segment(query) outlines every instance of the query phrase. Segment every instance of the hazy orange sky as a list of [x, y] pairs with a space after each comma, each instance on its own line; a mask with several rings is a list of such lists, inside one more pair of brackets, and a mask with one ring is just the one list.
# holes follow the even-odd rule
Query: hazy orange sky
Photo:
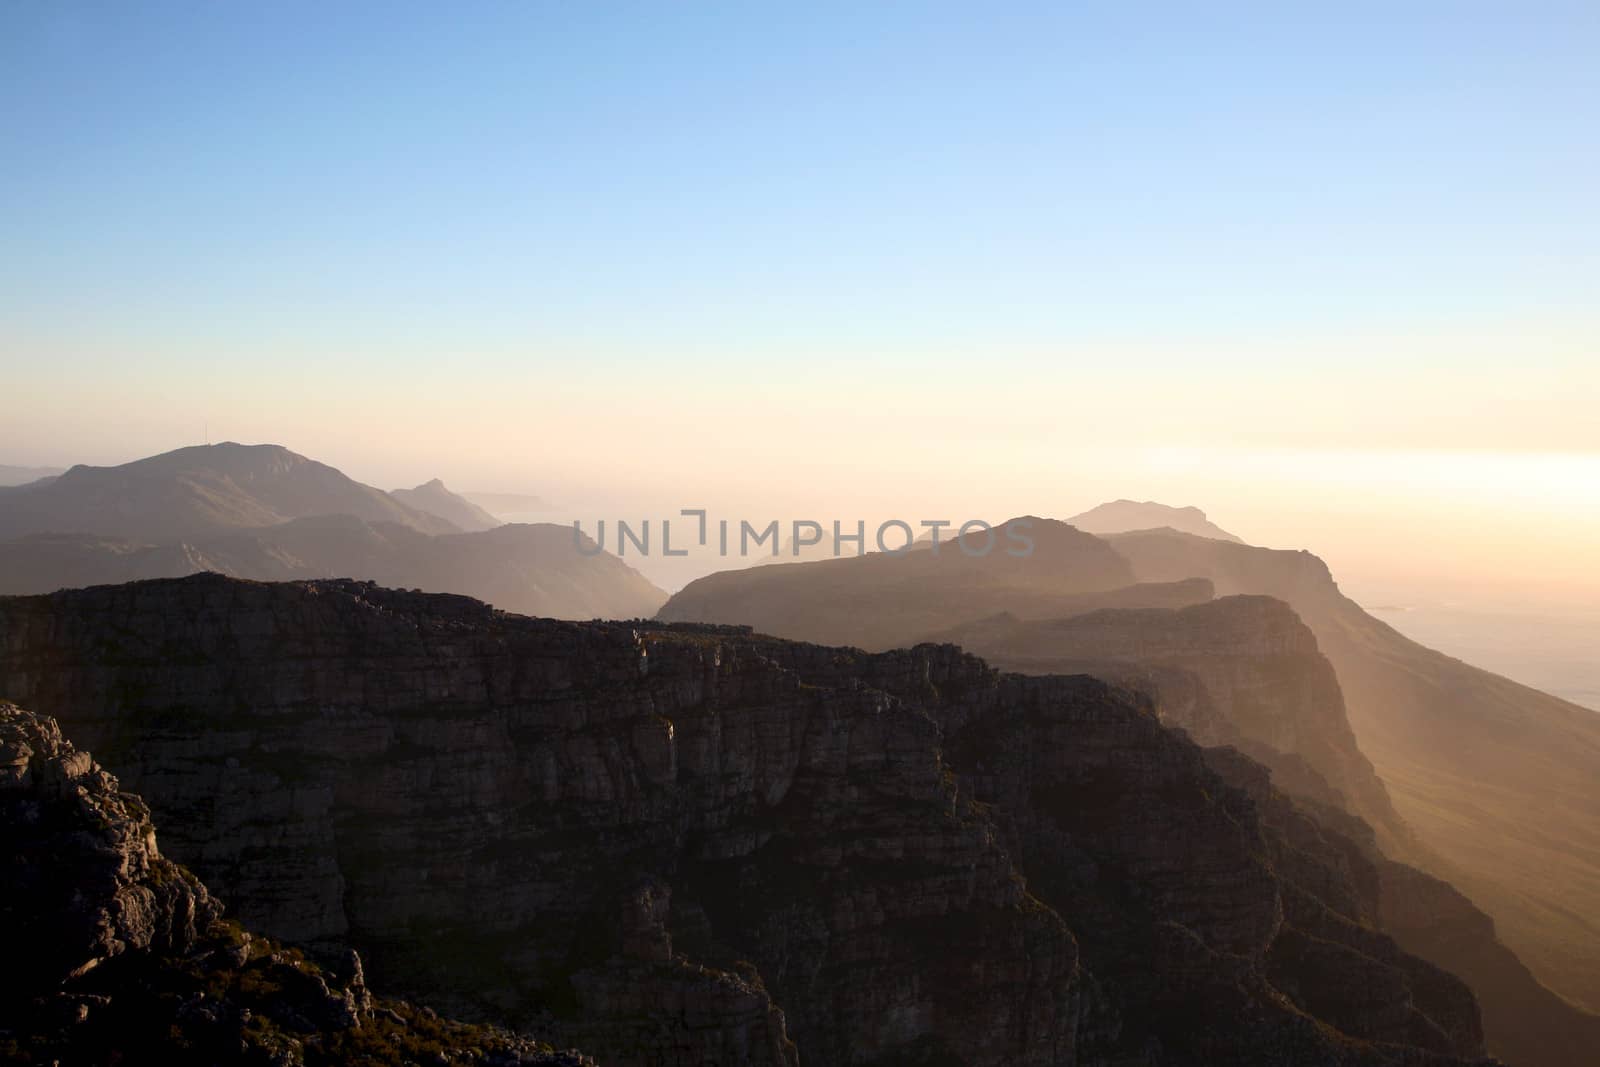
[[[241, 390], [232, 363], [205, 371], [198, 355], [180, 375], [159, 360], [116, 362], [67, 351], [12, 380], [11, 417], [0, 431], [0, 456], [13, 463], [122, 462], [202, 438], [279, 442], [387, 488], [440, 476], [457, 489], [537, 492], [553, 503], [557, 518], [648, 517], [703, 504], [730, 516], [840, 519], [998, 517], [1028, 512], [1062, 517], [1117, 496], [1202, 506], [1222, 525], [1259, 544], [1311, 548], [1328, 558], [1345, 584], [1388, 598], [1416, 588], [1486, 597], [1599, 601], [1594, 559], [1600, 540], [1600, 368], [1583, 336], [1489, 331], [1469, 337], [1415, 334], [1335, 338], [1314, 346], [1286, 341], [1094, 343], [1000, 355], [976, 349], [868, 360], [790, 354], [694, 376], [686, 359], [608, 366], [605, 357], [496, 359], [493, 371], [467, 356], [443, 363], [331, 360], [314, 376], [263, 375]], [[59, 379], [75, 359], [75, 389]]]

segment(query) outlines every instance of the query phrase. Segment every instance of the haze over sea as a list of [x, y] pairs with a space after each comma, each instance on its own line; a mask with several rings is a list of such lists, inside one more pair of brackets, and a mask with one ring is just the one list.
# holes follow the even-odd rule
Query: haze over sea
[[1367, 609], [1411, 639], [1472, 664], [1588, 708], [1600, 711], [1600, 612], [1543, 613], [1443, 602], [1404, 605], [1368, 603]]

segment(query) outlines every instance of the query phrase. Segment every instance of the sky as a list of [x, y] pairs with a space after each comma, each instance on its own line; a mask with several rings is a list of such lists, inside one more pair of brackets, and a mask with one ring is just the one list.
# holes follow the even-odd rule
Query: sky
[[1600, 7], [1592, 3], [1106, 4], [100, 4], [14, 0], [0, 11], [0, 464], [115, 463], [206, 439], [281, 443], [385, 487], [441, 476], [458, 488], [535, 492], [587, 516], [709, 505], [756, 515], [1070, 514], [1112, 496], [1196, 504], [1251, 541], [1315, 549], [1375, 596], [1404, 585], [1600, 598], [1600, 213]]

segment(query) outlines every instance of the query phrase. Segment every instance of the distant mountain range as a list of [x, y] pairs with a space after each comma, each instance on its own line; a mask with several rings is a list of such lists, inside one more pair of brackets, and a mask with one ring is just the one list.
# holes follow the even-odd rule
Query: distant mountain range
[[408, 505], [375, 488], [354, 481], [336, 469], [274, 445], [247, 446], [231, 443], [185, 448], [114, 467], [75, 466], [50, 482], [0, 489], [0, 539], [40, 533], [73, 533], [161, 541], [208, 535], [240, 529], [266, 527], [313, 515], [344, 514], [368, 521], [397, 523], [427, 533], [460, 532], [451, 522]]
[[649, 616], [666, 600], [664, 593], [608, 552], [580, 553], [570, 528], [551, 524], [506, 525], [436, 481], [390, 494], [355, 481], [337, 470], [278, 446], [223, 444], [187, 448], [116, 467], [74, 467], [51, 481], [0, 489], [0, 593], [25, 593], [209, 571], [256, 580], [326, 577], [354, 577], [398, 587], [469, 594], [519, 613], [576, 618]]
[[[184, 449], [117, 467], [82, 467], [0, 490], [0, 594], [213, 572], [253, 580], [353, 578], [402, 589], [465, 594], [517, 613], [580, 619], [657, 616], [663, 623], [739, 624], [776, 637], [879, 652], [929, 642], [957, 643], [1005, 668], [1029, 674], [1086, 673], [1150, 701], [1157, 715], [1217, 753], [1232, 747], [1269, 767], [1277, 790], [1360, 847], [1350, 861], [1370, 874], [1384, 929], [1411, 952], [1466, 978], [1481, 998], [1490, 1049], [1526, 1067], [1578, 1067], [1600, 1036], [1600, 1021], [1578, 1009], [1600, 1007], [1600, 716], [1417, 645], [1345, 598], [1322, 561], [1309, 553], [1251, 547], [1195, 509], [1116, 500], [1067, 522], [1027, 516], [996, 526], [1003, 547], [977, 556], [950, 545], [809, 562], [778, 562], [712, 574], [668, 596], [619, 559], [557, 524], [501, 525], [491, 509], [433, 482], [388, 494], [281, 447], [228, 444]], [[1033, 552], [1019, 557], [1004, 550], [1007, 529], [1025, 530]], [[1261, 773], [1210, 755], [1246, 788]], [[931, 676], [893, 684], [937, 690], [948, 683]]]

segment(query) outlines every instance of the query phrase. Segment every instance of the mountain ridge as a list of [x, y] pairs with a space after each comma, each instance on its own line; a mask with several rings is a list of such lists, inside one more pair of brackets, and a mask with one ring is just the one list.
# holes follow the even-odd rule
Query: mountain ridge
[[0, 540], [40, 533], [66, 533], [157, 540], [175, 540], [245, 528], [265, 527], [318, 514], [348, 514], [370, 521], [393, 521], [427, 533], [459, 532], [451, 522], [409, 506], [379, 490], [355, 481], [336, 469], [276, 445], [223, 444], [191, 446], [112, 467], [74, 466], [48, 483], [0, 489]]
[[1600, 718], [1594, 713], [1422, 646], [1370, 615], [1341, 592], [1326, 564], [1311, 553], [1228, 544], [1174, 532], [1136, 532], [1106, 537], [1146, 581], [1172, 580], [1176, 575], [1209, 577], [1220, 594], [1260, 593], [1286, 600], [1312, 629], [1338, 675], [1357, 740], [1384, 780], [1397, 807], [1432, 856], [1416, 856], [1418, 863], [1461, 889], [1494, 918], [1500, 935], [1548, 986], [1586, 1010], [1600, 1002], [1600, 860]]
[[51, 482], [0, 490], [0, 592], [29, 593], [209, 571], [259, 580], [329, 577], [368, 579], [396, 586], [475, 595], [518, 612], [575, 618], [647, 616], [659, 609], [667, 596], [622, 561], [564, 527], [548, 524], [507, 526], [434, 480], [412, 489], [385, 493], [281, 446], [226, 443], [181, 449], [113, 468], [75, 467]]

